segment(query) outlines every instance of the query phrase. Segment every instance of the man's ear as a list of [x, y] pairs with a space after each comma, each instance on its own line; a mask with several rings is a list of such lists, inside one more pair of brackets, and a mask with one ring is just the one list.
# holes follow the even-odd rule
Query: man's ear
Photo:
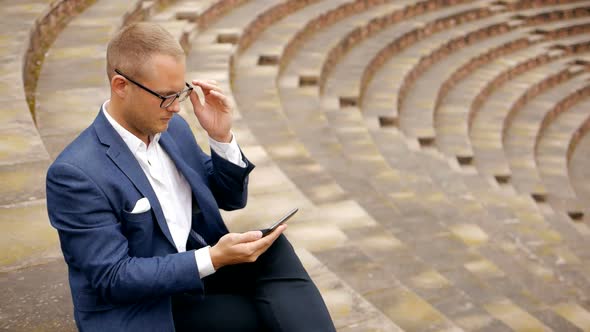
[[129, 85], [126, 79], [125, 79], [120, 75], [114, 75], [111, 80], [111, 89], [113, 93], [117, 94], [118, 97], [124, 99], [128, 92], [128, 87]]

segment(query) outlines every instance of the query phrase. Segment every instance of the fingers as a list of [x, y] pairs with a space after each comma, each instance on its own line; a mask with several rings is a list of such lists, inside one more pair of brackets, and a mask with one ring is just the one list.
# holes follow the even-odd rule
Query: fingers
[[213, 80], [194, 80], [193, 79], [192, 84], [200, 87], [205, 95], [209, 94], [212, 91], [217, 91], [221, 93], [223, 93], [221, 89], [218, 85], [217, 81]]
[[262, 237], [262, 231], [252, 231], [240, 234], [236, 233], [230, 233], [223, 236], [215, 246], [211, 247], [210, 252], [213, 265], [216, 269], [222, 266], [230, 264], [247, 263], [256, 261], [260, 255], [264, 253], [280, 235], [286, 229], [286, 225], [281, 225], [266, 237]]
[[230, 105], [229, 102], [228, 98], [220, 92], [216, 91], [210, 91], [212, 92], [208, 95], [211, 96], [212, 96], [217, 99], [220, 104], [225, 108], [228, 109]]
[[205, 97], [207, 102], [213, 101], [207, 98], [211, 97], [225, 109], [230, 109], [230, 103], [228, 98], [224, 94], [222, 90], [218, 85], [217, 81], [213, 80], [192, 80], [193, 85], [200, 87]]
[[262, 238], [262, 232], [260, 231], [248, 231], [250, 232], [240, 233], [242, 234], [237, 234], [235, 239], [235, 243], [239, 243], [252, 242]]
[[285, 225], [281, 225], [268, 235], [264, 237], [257, 241], [251, 243], [256, 256], [257, 257], [266, 251], [274, 242], [284, 231], [288, 227]]
[[203, 107], [200, 99], [196, 91], [193, 89], [194, 90], [190, 93], [189, 97], [194, 109], [198, 111], [199, 110]]

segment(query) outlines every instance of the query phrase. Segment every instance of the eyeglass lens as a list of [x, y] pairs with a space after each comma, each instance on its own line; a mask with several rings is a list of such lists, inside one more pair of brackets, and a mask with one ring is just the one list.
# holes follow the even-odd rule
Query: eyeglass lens
[[166, 108], [173, 104], [176, 99], [178, 98], [180, 103], [186, 100], [190, 94], [190, 93], [192, 89], [186, 89], [181, 92], [181, 93], [177, 95], [173, 95], [163, 101], [161, 107]]

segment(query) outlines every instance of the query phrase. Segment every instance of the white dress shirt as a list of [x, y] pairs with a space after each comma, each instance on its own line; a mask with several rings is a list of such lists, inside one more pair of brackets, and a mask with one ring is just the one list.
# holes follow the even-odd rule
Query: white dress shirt
[[[159, 141], [161, 134], [159, 133], [150, 138], [150, 142], [147, 146], [144, 142], [124, 128], [109, 114], [107, 109], [109, 100], [102, 105], [102, 111], [109, 122], [125, 142], [143, 170], [155, 193], [161, 206], [169, 229], [178, 252], [184, 252], [191, 227], [192, 201], [192, 194], [190, 186], [183, 174], [179, 172], [174, 163], [164, 149], [160, 146]], [[209, 138], [210, 147], [223, 158], [241, 167], [246, 167], [233, 133], [231, 143], [221, 143]], [[211, 259], [208, 246], [195, 251], [195, 257], [197, 264], [200, 278], [203, 278], [215, 272]]]

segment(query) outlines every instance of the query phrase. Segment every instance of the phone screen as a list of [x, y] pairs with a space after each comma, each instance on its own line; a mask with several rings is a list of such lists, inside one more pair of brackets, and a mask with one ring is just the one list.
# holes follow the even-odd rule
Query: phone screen
[[298, 208], [294, 208], [294, 209], [290, 211], [280, 219], [274, 224], [268, 228], [264, 229], [261, 229], [263, 236], [265, 236], [269, 234], [275, 229], [279, 226], [284, 223], [294, 215], [298, 210]]

